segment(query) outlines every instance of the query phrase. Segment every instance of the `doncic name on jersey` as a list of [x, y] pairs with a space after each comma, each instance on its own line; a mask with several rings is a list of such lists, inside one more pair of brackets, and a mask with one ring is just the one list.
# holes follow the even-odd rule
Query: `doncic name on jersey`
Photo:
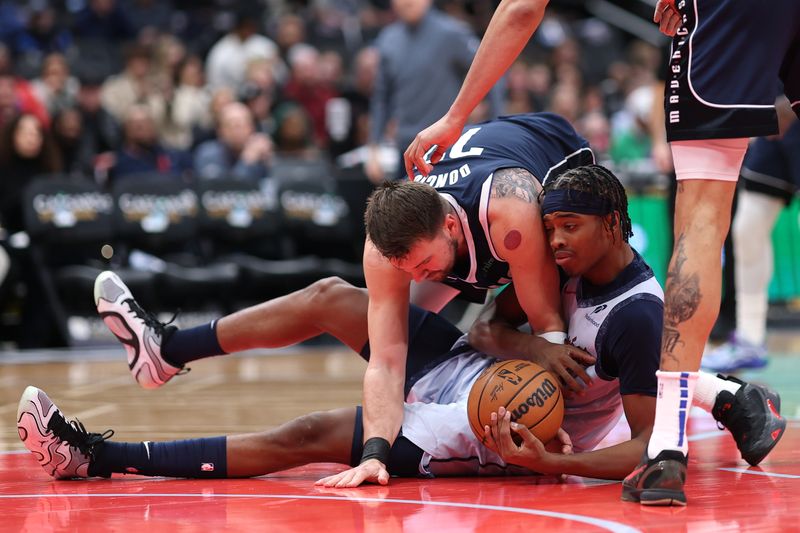
[[425, 183], [435, 188], [441, 188], [448, 185], [453, 185], [457, 183], [460, 178], [465, 178], [471, 174], [471, 170], [468, 164], [465, 163], [457, 169], [452, 170], [448, 172], [439, 174], [431, 174], [427, 177], [420, 175], [416, 175], [413, 181]]

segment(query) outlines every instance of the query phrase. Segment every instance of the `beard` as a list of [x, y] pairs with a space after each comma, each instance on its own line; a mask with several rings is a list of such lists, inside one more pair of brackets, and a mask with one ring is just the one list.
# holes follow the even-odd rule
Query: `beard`
[[454, 269], [456, 261], [458, 249], [458, 240], [455, 238], [448, 238], [448, 250], [449, 254], [441, 270], [437, 271], [435, 275], [429, 277], [430, 280], [435, 281], [443, 281]]

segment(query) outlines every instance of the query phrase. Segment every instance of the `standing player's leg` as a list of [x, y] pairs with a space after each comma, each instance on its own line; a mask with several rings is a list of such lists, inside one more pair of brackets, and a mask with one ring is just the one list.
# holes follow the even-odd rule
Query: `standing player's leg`
[[[796, 123], [782, 138], [757, 138], [750, 146], [741, 171], [742, 185], [731, 231], [733, 236], [737, 301], [736, 310], [736, 332], [728, 341], [705, 355], [702, 362], [703, 368], [720, 372], [730, 372], [743, 368], [757, 368], [767, 365], [766, 332], [768, 304], [768, 288], [773, 271], [772, 231], [782, 209], [792, 198], [795, 188], [792, 177], [791, 160], [797, 159], [800, 166], [800, 155], [794, 155], [800, 148], [800, 123]], [[777, 104], [780, 113], [794, 115], [783, 97]]]
[[735, 279], [737, 299], [736, 312], [736, 336], [730, 342], [727, 354], [718, 352], [722, 356], [715, 364], [710, 353], [708, 369], [717, 371], [729, 372], [743, 368], [758, 368], [766, 365], [766, 329], [768, 305], [768, 289], [773, 272], [772, 230], [785, 203], [781, 198], [744, 189], [740, 194], [732, 231], [734, 241]]
[[139, 384], [146, 388], [156, 388], [167, 382], [190, 361], [253, 348], [267, 348], [287, 346], [326, 333], [331, 334], [353, 350], [360, 351], [367, 341], [367, 312], [368, 298], [366, 290], [351, 285], [338, 278], [327, 278], [316, 282], [304, 289], [237, 312], [205, 325], [183, 330], [162, 323], [139, 306], [127, 286], [113, 272], [103, 272], [97, 279], [95, 285], [95, 301], [100, 315], [108, 327], [126, 348], [130, 370]]
[[[671, 77], [665, 89], [667, 131], [679, 180], [674, 228], [675, 242], [666, 285], [661, 366], [654, 428], [643, 463], [625, 480], [623, 492], [636, 492], [641, 503], [652, 505], [685, 505], [686, 499], [683, 488], [686, 474], [687, 435], [686, 426], [703, 349], [719, 308], [721, 283], [721, 249], [730, 224], [730, 207], [748, 137], [777, 134], [774, 106], [776, 76], [783, 73], [787, 57], [793, 56], [800, 5], [790, 0], [778, 0], [777, 11], [765, 11], [753, 3], [697, 1], [677, 3], [683, 22], [674, 39], [670, 67]], [[752, 47], [757, 39], [765, 48]]]
[[141, 475], [192, 478], [225, 478], [258, 476], [314, 462], [351, 463], [357, 413], [357, 408], [344, 408], [302, 416], [279, 427], [262, 433], [160, 442], [147, 441], [134, 443], [108, 441], [113, 431], [102, 434], [88, 433], [78, 421], [68, 421], [43, 391], [29, 386], [23, 394], [18, 409], [18, 430], [21, 439], [48, 474], [57, 479], [109, 476], [113, 473], [132, 473]]

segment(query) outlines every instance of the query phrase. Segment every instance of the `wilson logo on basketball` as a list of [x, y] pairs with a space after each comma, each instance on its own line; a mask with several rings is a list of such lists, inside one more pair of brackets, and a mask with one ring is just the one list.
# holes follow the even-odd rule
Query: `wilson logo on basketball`
[[511, 410], [511, 420], [516, 421], [527, 413], [531, 407], [542, 407], [546, 401], [556, 393], [558, 388], [547, 378], [542, 381], [541, 385], [534, 390], [526, 399], [515, 408]]

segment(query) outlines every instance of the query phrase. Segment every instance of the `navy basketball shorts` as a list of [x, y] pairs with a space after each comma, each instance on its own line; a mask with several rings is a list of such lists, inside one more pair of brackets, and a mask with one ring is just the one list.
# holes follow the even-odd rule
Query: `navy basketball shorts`
[[[458, 328], [437, 314], [426, 310], [412, 304], [409, 308], [408, 335], [408, 353], [406, 363], [406, 377], [404, 391], [406, 396], [415, 382], [428, 371], [450, 357], [458, 354], [450, 350], [463, 333]], [[369, 362], [370, 354], [370, 347], [368, 342], [359, 354]]]
[[[409, 337], [404, 392], [406, 396], [415, 382], [426, 373], [451, 357], [456, 357], [466, 349], [472, 349], [468, 346], [453, 350], [452, 347], [462, 334], [460, 330], [439, 315], [411, 305], [409, 311]], [[388, 471], [392, 476], [413, 477], [419, 475], [419, 465], [423, 454], [423, 450], [400, 434], [394, 441], [387, 466]], [[355, 428], [351, 451], [351, 467], [359, 464], [363, 448], [363, 418], [362, 409], [359, 405], [356, 413]], [[361, 351], [361, 356], [368, 361], [370, 356], [370, 348], [368, 343]]]
[[751, 143], [744, 160], [741, 172], [743, 186], [747, 190], [764, 194], [781, 199], [788, 204], [800, 188], [800, 121], [796, 121], [781, 139], [757, 138]]
[[774, 103], [782, 82], [784, 91], [795, 111], [800, 115], [800, 2], [796, 0], [771, 0], [767, 3], [748, 0], [676, 0], [676, 4], [683, 17], [683, 24], [673, 40], [669, 74], [665, 89], [665, 116], [668, 141], [684, 141], [743, 138], [770, 135], [778, 132]]

